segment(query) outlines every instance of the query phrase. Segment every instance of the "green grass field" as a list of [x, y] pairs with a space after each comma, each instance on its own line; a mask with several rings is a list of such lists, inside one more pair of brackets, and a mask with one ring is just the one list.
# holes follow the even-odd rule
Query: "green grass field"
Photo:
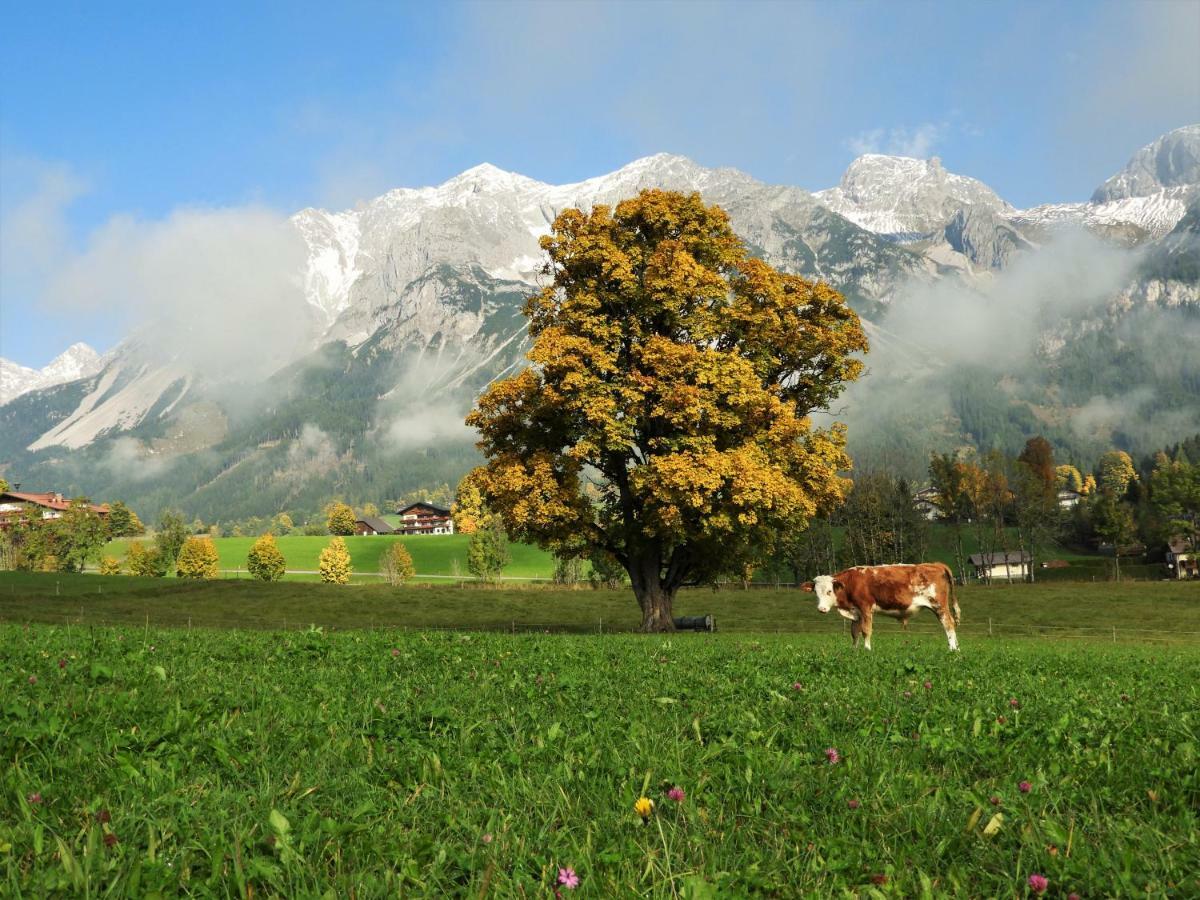
[[[636, 629], [641, 618], [631, 592], [518, 585], [491, 587], [426, 584], [395, 588], [380, 584], [329, 585], [291, 580], [270, 584], [245, 580], [189, 581], [56, 574], [0, 573], [0, 621], [93, 624], [189, 625], [197, 627], [295, 628], [315, 625], [327, 628], [399, 627], [403, 628], [538, 629], [585, 631]], [[1142, 640], [1200, 642], [1200, 583], [1158, 582], [1114, 583], [1054, 583], [959, 587], [963, 618], [959, 631], [963, 640], [1030, 634], [1048, 636], [1089, 636], [1111, 640]], [[681, 592], [675, 609], [678, 615], [713, 614], [721, 631], [844, 634], [844, 619], [816, 614], [814, 597], [791, 588], [745, 590], [694, 589]], [[912, 640], [940, 643], [940, 627], [932, 614], [923, 614], [911, 623]], [[897, 623], [883, 619], [876, 626], [876, 644], [905, 640]]]
[[[470, 535], [442, 535], [347, 537], [346, 541], [358, 580], [371, 581], [378, 574], [379, 558], [393, 540], [402, 540], [412, 556], [419, 579], [435, 581], [457, 576], [468, 577], [467, 552]], [[1111, 560], [1058, 546], [1046, 548], [1043, 558], [1062, 560], [1070, 565], [1066, 568], [1037, 571], [1036, 577], [1041, 580], [1104, 581], [1110, 576]], [[511, 561], [502, 574], [508, 579], [550, 579], [554, 571], [554, 559], [549, 553], [531, 545], [509, 543]], [[308, 536], [287, 536], [276, 539], [291, 573], [316, 571], [320, 552], [329, 543], [330, 537]], [[245, 577], [246, 558], [255, 537], [231, 537], [214, 539], [224, 577]], [[950, 529], [936, 524], [930, 528], [930, 542], [926, 558], [955, 565]], [[1127, 563], [1123, 567], [1127, 577], [1159, 579], [1164, 571], [1161, 565], [1143, 566]], [[103, 553], [123, 560], [129, 541], [117, 540], [107, 545]], [[978, 552], [978, 542], [968, 529], [964, 534], [964, 553]], [[290, 578], [315, 581], [317, 576], [293, 574]]]
[[[395, 540], [401, 540], [410, 552], [418, 575], [444, 577], [458, 574], [468, 578], [467, 553], [470, 535], [417, 535], [400, 538], [385, 536], [353, 536], [345, 538], [355, 572], [361, 575], [374, 575], [378, 573], [380, 556]], [[554, 561], [550, 554], [532, 545], [509, 543], [511, 561], [502, 574], [510, 578], [551, 578], [554, 570]], [[284, 536], [276, 539], [289, 570], [313, 572], [317, 569], [320, 551], [332, 540], [327, 536]], [[239, 570], [244, 578], [247, 555], [256, 538], [250, 537], [214, 538], [221, 566], [232, 578]], [[129, 541], [111, 541], [103, 553], [123, 560]]]
[[[233, 631], [0, 625], [0, 796], [0, 894], [15, 897], [552, 897], [560, 868], [573, 868], [580, 885], [563, 897], [1022, 897], [1033, 874], [1048, 878], [1047, 896], [1200, 896], [1198, 648], [997, 639], [966, 641], [959, 655], [925, 636], [878, 638], [874, 654], [854, 653], [833, 635], [518, 635], [377, 631]], [[1127, 597], [1125, 621], [1133, 625], [1179, 594]], [[657, 804], [644, 822], [633, 810], [639, 795]], [[370, 590], [349, 588], [346, 602], [367, 600]]]

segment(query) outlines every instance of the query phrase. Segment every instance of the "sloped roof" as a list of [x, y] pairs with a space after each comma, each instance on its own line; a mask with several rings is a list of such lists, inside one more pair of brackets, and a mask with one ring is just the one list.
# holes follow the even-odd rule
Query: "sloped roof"
[[395, 529], [388, 523], [382, 519], [377, 517], [372, 517], [364, 516], [358, 518], [356, 521], [365, 525], [372, 530], [381, 534], [392, 533]]
[[409, 512], [421, 509], [428, 510], [438, 515], [447, 516], [451, 514], [450, 510], [439, 507], [427, 502], [421, 501], [409, 505], [398, 511], [399, 516]]
[[[10, 491], [0, 493], [0, 502], [18, 502], [29, 503], [40, 507], [58, 511], [64, 511], [70, 509], [73, 501], [56, 492], [18, 492]], [[107, 504], [89, 504], [90, 509], [97, 513], [106, 514], [110, 511]]]

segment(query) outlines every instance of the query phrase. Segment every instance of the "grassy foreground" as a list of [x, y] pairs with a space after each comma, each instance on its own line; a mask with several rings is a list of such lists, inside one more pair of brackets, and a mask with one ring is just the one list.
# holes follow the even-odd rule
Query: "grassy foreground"
[[[1031, 874], [1049, 879], [1048, 896], [1196, 896], [1200, 891], [1200, 747], [1197, 649], [995, 640], [952, 656], [937, 641], [878, 640], [875, 654], [854, 653], [826, 636], [572, 636], [359, 632], [230, 632], [0, 625], [0, 750], [6, 763], [0, 778], [0, 893], [9, 896], [549, 897], [561, 867], [575, 870], [580, 897], [903, 896], [1013, 897], [1026, 895]], [[632, 808], [642, 794], [657, 804], [644, 824]]]
[[[383, 627], [569, 631], [588, 632], [636, 629], [641, 617], [631, 592], [520, 585], [489, 587], [421, 584], [395, 588], [380, 584], [331, 585], [287, 580], [271, 584], [248, 581], [190, 581], [56, 574], [0, 573], [0, 621], [96, 625], [119, 624], [283, 629], [315, 625], [329, 629]], [[1051, 637], [1076, 636], [1119, 640], [1200, 642], [1200, 583], [1156, 582], [1114, 583], [1055, 583], [959, 587], [963, 616], [959, 635], [967, 639], [1033, 634]], [[846, 630], [843, 618], [816, 614], [814, 597], [791, 588], [740, 590], [695, 589], [679, 593], [676, 615], [713, 614], [721, 632], [807, 632], [840, 636]], [[939, 643], [941, 631], [933, 614], [923, 613], [909, 627], [914, 639]], [[876, 624], [876, 644], [905, 639], [897, 623], [882, 617]]]

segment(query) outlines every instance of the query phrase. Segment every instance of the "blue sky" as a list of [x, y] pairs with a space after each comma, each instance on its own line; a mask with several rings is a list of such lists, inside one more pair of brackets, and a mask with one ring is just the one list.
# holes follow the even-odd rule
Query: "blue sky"
[[1200, 121], [1200, 2], [1161, 0], [1137, 3], [794, 3], [170, 4], [3, 5], [0, 22], [0, 356], [39, 367], [76, 339], [107, 350], [132, 324], [132, 311], [80, 306], [50, 288], [56, 271], [122, 222], [145, 228], [188, 210], [254, 207], [285, 214], [307, 205], [345, 207], [393, 187], [435, 184], [483, 160], [552, 183], [586, 178], [658, 151], [682, 153], [706, 165], [734, 165], [764, 180], [818, 189], [834, 184], [861, 150], [940, 156], [948, 169], [982, 179], [1016, 206], [1085, 198], [1141, 146], [1173, 127]]

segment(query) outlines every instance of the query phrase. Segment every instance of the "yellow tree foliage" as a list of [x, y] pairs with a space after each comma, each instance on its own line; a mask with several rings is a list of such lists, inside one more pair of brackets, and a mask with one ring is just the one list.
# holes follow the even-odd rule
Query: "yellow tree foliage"
[[202, 579], [214, 579], [219, 576], [218, 565], [218, 554], [212, 539], [207, 536], [203, 537], [189, 537], [181, 548], [176, 565], [176, 574], [179, 578]]
[[148, 545], [139, 541], [134, 541], [129, 544], [125, 559], [125, 566], [130, 575], [145, 577], [163, 577], [166, 573], [166, 567], [157, 549], [153, 544]]
[[1083, 493], [1083, 482], [1082, 477], [1079, 471], [1074, 465], [1064, 464], [1056, 467], [1056, 481], [1058, 489], [1071, 490], [1077, 493]]
[[121, 562], [117, 558], [109, 556], [105, 556], [100, 560], [99, 569], [99, 575], [112, 576], [121, 574]]
[[500, 516], [510, 537], [532, 541], [561, 554], [610, 553], [629, 573], [646, 632], [672, 630], [672, 602], [677, 588], [736, 572], [768, 553], [779, 531], [803, 527], [811, 516], [842, 501], [848, 486], [844, 427], [817, 429], [808, 414], [825, 408], [862, 369], [852, 354], [868, 347], [857, 317], [833, 288], [780, 272], [749, 256], [721, 208], [706, 206], [699, 196], [650, 189], [616, 206], [562, 211], [542, 243], [552, 281], [525, 304], [532, 345], [529, 369], [490, 385], [466, 421], [479, 430], [487, 463], [472, 475], [488, 509]]
[[389, 585], [401, 585], [415, 574], [415, 567], [411, 556], [403, 542], [395, 541], [380, 557], [379, 570]]
[[277, 544], [274, 535], [268, 532], [257, 539], [250, 549], [247, 559], [247, 570], [252, 577], [265, 581], [276, 581], [282, 579], [286, 570], [286, 564], [285, 559]]
[[328, 583], [345, 584], [349, 583], [352, 572], [351, 559], [344, 540], [340, 537], [335, 537], [330, 542], [321, 552], [319, 558], [319, 573], [322, 581]]
[[485, 514], [483, 504], [483, 495], [478, 478], [474, 477], [475, 473], [470, 473], [460, 481], [457, 488], [454, 502], [451, 509], [455, 533], [474, 534], [478, 529]]
[[1100, 489], [1115, 496], [1123, 496], [1132, 482], [1137, 479], [1136, 470], [1128, 452], [1115, 450], [1104, 453], [1097, 464], [1097, 479]]
[[340, 502], [333, 502], [326, 507], [327, 521], [327, 528], [330, 534], [345, 536], [354, 535], [357, 519], [352, 508], [347, 504]]

